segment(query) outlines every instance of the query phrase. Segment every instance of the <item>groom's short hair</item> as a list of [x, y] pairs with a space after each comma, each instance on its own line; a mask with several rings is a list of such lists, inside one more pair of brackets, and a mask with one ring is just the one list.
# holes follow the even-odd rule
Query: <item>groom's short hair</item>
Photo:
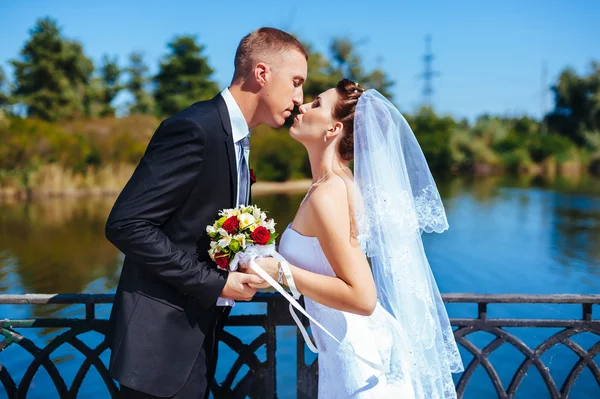
[[253, 31], [244, 37], [240, 42], [237, 49], [234, 62], [235, 67], [233, 83], [243, 82], [252, 71], [256, 63], [261, 61], [267, 62], [270, 56], [283, 54], [288, 51], [295, 50], [302, 53], [308, 61], [308, 52], [302, 43], [297, 39], [291, 35], [279, 29], [267, 27], [263, 27]]

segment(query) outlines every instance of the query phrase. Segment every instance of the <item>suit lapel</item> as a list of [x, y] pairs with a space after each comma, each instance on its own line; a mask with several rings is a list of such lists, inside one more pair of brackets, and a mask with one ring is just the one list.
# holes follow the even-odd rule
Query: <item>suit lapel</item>
[[225, 140], [229, 164], [231, 189], [231, 207], [237, 207], [237, 187], [238, 183], [237, 166], [230, 117], [224, 100], [221, 95], [217, 95], [215, 98], [216, 105], [220, 115], [225, 135]]

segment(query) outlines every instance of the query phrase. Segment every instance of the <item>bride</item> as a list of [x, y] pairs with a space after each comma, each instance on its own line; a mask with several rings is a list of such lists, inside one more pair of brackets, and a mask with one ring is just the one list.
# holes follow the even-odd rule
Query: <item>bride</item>
[[[314, 182], [300, 206], [294, 220], [282, 235], [279, 251], [286, 261], [284, 266], [273, 258], [262, 258], [256, 262], [274, 278], [305, 296], [306, 311], [332, 335], [327, 334], [311, 322], [311, 328], [319, 354], [319, 398], [456, 398], [451, 373], [461, 372], [463, 368], [447, 315], [424, 251], [421, 239], [421, 232], [443, 232], [448, 226], [442, 202], [422, 152], [408, 123], [391, 103], [375, 90], [364, 90], [354, 82], [344, 79], [310, 103], [302, 105], [290, 131], [291, 137], [303, 144], [308, 152]], [[354, 175], [348, 167], [353, 160]]]

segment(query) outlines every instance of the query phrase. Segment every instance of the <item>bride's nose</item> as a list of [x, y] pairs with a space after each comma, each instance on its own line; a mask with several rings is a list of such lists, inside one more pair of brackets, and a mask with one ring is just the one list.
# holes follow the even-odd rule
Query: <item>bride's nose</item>
[[308, 106], [307, 108], [308, 104], [309, 103], [303, 104], [298, 107], [299, 110], [301, 114], [302, 114], [306, 113]]

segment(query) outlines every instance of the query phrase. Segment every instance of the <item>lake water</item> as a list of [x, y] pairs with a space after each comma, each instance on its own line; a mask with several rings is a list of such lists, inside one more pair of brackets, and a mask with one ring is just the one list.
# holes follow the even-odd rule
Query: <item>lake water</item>
[[[576, 179], [559, 179], [550, 183], [528, 179], [497, 177], [476, 180], [456, 177], [440, 180], [438, 184], [445, 204], [451, 229], [444, 233], [424, 236], [425, 247], [441, 292], [506, 293], [549, 294], [554, 293], [600, 294], [600, 180], [585, 176]], [[104, 223], [115, 198], [51, 199], [30, 203], [0, 204], [0, 294], [39, 293], [114, 293], [123, 257], [104, 237]], [[280, 398], [295, 398], [296, 333], [293, 327], [279, 327], [277, 333], [278, 390]], [[489, 305], [488, 317], [581, 318], [581, 307], [573, 305]], [[42, 306], [0, 305], [0, 318], [57, 317], [83, 317], [83, 306], [70, 307], [51, 305]], [[254, 202], [271, 213], [281, 229], [291, 221], [302, 197], [298, 194], [257, 196]], [[489, 356], [506, 388], [524, 356], [515, 349], [505, 345]], [[542, 356], [559, 386], [579, 358], [561, 345]], [[33, 357], [15, 345], [10, 345], [0, 356], [0, 364], [7, 368], [16, 382], [20, 380]], [[68, 387], [84, 357], [64, 345], [52, 357], [58, 364]], [[546, 398], [548, 394], [538, 372], [531, 368], [517, 394], [516, 398]], [[496, 394], [484, 370], [479, 368], [467, 388], [466, 398], [495, 398]], [[600, 390], [590, 371], [585, 369], [573, 389], [570, 398], [599, 398]], [[27, 398], [58, 398], [46, 371], [38, 371]], [[82, 398], [104, 398], [108, 395], [93, 367], [80, 390]], [[531, 348], [558, 330], [554, 329], [506, 329], [517, 334]], [[44, 346], [58, 332], [38, 329], [20, 329], [39, 346]], [[476, 305], [448, 305], [450, 317], [476, 317]], [[232, 352], [222, 348], [217, 379], [222, 379], [233, 360]], [[261, 332], [259, 328], [230, 328], [232, 332], [248, 343]], [[598, 337], [585, 334], [573, 339], [587, 349], [598, 341]], [[481, 348], [494, 337], [486, 333], [476, 333], [470, 340]], [[234, 313], [253, 313], [259, 311], [258, 305], [245, 304], [235, 307]], [[109, 307], [105, 305], [97, 308], [97, 317], [108, 317]], [[99, 342], [99, 337], [91, 333], [83, 338], [91, 345]], [[465, 366], [472, 356], [464, 351]]]

